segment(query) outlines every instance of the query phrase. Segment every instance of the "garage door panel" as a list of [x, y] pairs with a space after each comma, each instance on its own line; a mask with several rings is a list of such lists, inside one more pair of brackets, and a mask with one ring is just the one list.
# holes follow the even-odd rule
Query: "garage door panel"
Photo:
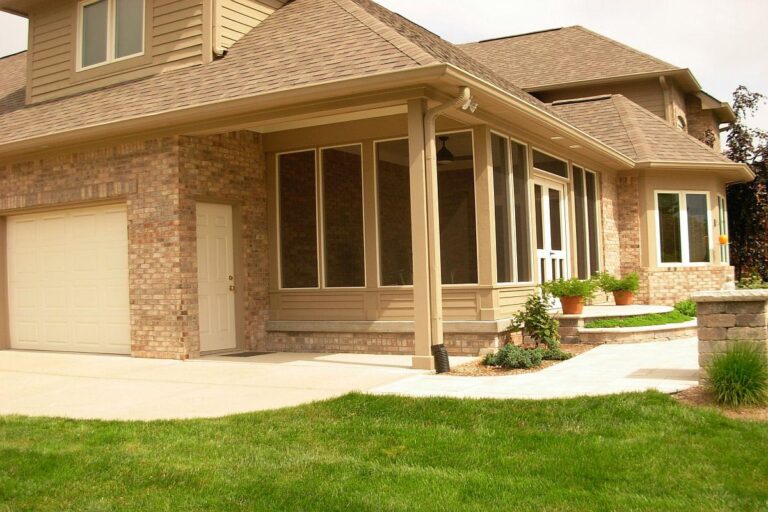
[[130, 353], [127, 235], [127, 218], [125, 206], [105, 206], [57, 212], [10, 217], [8, 223], [9, 310], [11, 318], [11, 344], [12, 348], [115, 353]]

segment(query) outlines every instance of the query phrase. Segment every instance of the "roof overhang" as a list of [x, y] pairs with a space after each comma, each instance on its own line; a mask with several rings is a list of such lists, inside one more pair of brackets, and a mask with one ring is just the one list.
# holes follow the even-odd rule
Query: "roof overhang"
[[51, 4], [60, 3], [60, 0], [0, 0], [0, 11], [2, 11], [21, 16], [27, 17], [32, 9], [47, 2]]
[[652, 169], [676, 171], [686, 171], [715, 173], [720, 175], [729, 183], [741, 183], [750, 182], [755, 179], [755, 175], [749, 166], [740, 163], [732, 162], [713, 163], [711, 162], [685, 162], [663, 161], [643, 161], [636, 163], [636, 169]]

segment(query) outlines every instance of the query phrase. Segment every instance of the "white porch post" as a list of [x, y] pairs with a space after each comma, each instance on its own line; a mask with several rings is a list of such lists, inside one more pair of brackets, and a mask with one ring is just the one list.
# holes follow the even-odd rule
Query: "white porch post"
[[408, 101], [409, 158], [410, 172], [410, 194], [413, 262], [414, 319], [415, 323], [415, 354], [413, 358], [413, 367], [420, 369], [434, 369], [434, 362], [431, 352], [431, 345], [443, 343], [441, 266], [440, 255], [439, 222], [437, 179], [437, 169], [434, 157], [428, 159], [428, 154], [434, 155], [436, 151], [434, 119], [428, 119], [425, 124], [426, 101], [422, 99]]

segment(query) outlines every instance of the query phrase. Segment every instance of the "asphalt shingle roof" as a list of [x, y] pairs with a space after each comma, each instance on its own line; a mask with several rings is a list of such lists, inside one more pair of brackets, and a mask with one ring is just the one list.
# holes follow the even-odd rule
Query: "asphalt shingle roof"
[[574, 26], [460, 45], [462, 49], [475, 59], [493, 68], [501, 75], [526, 90], [555, 85], [629, 75], [677, 70], [677, 67], [580, 26]]

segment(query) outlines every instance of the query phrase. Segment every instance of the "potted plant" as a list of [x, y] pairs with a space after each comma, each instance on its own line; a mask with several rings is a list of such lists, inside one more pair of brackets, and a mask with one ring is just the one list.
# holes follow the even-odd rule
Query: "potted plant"
[[585, 302], [593, 297], [598, 284], [592, 280], [581, 280], [574, 278], [570, 279], [561, 279], [545, 283], [541, 286], [544, 293], [560, 299], [562, 307], [563, 313], [567, 315], [582, 314]]
[[597, 278], [600, 288], [607, 293], [613, 293], [615, 304], [619, 306], [625, 306], [632, 305], [634, 300], [634, 296], [637, 292], [639, 288], [639, 275], [633, 272], [622, 278], [617, 278], [611, 274], [605, 273], [600, 274]]

